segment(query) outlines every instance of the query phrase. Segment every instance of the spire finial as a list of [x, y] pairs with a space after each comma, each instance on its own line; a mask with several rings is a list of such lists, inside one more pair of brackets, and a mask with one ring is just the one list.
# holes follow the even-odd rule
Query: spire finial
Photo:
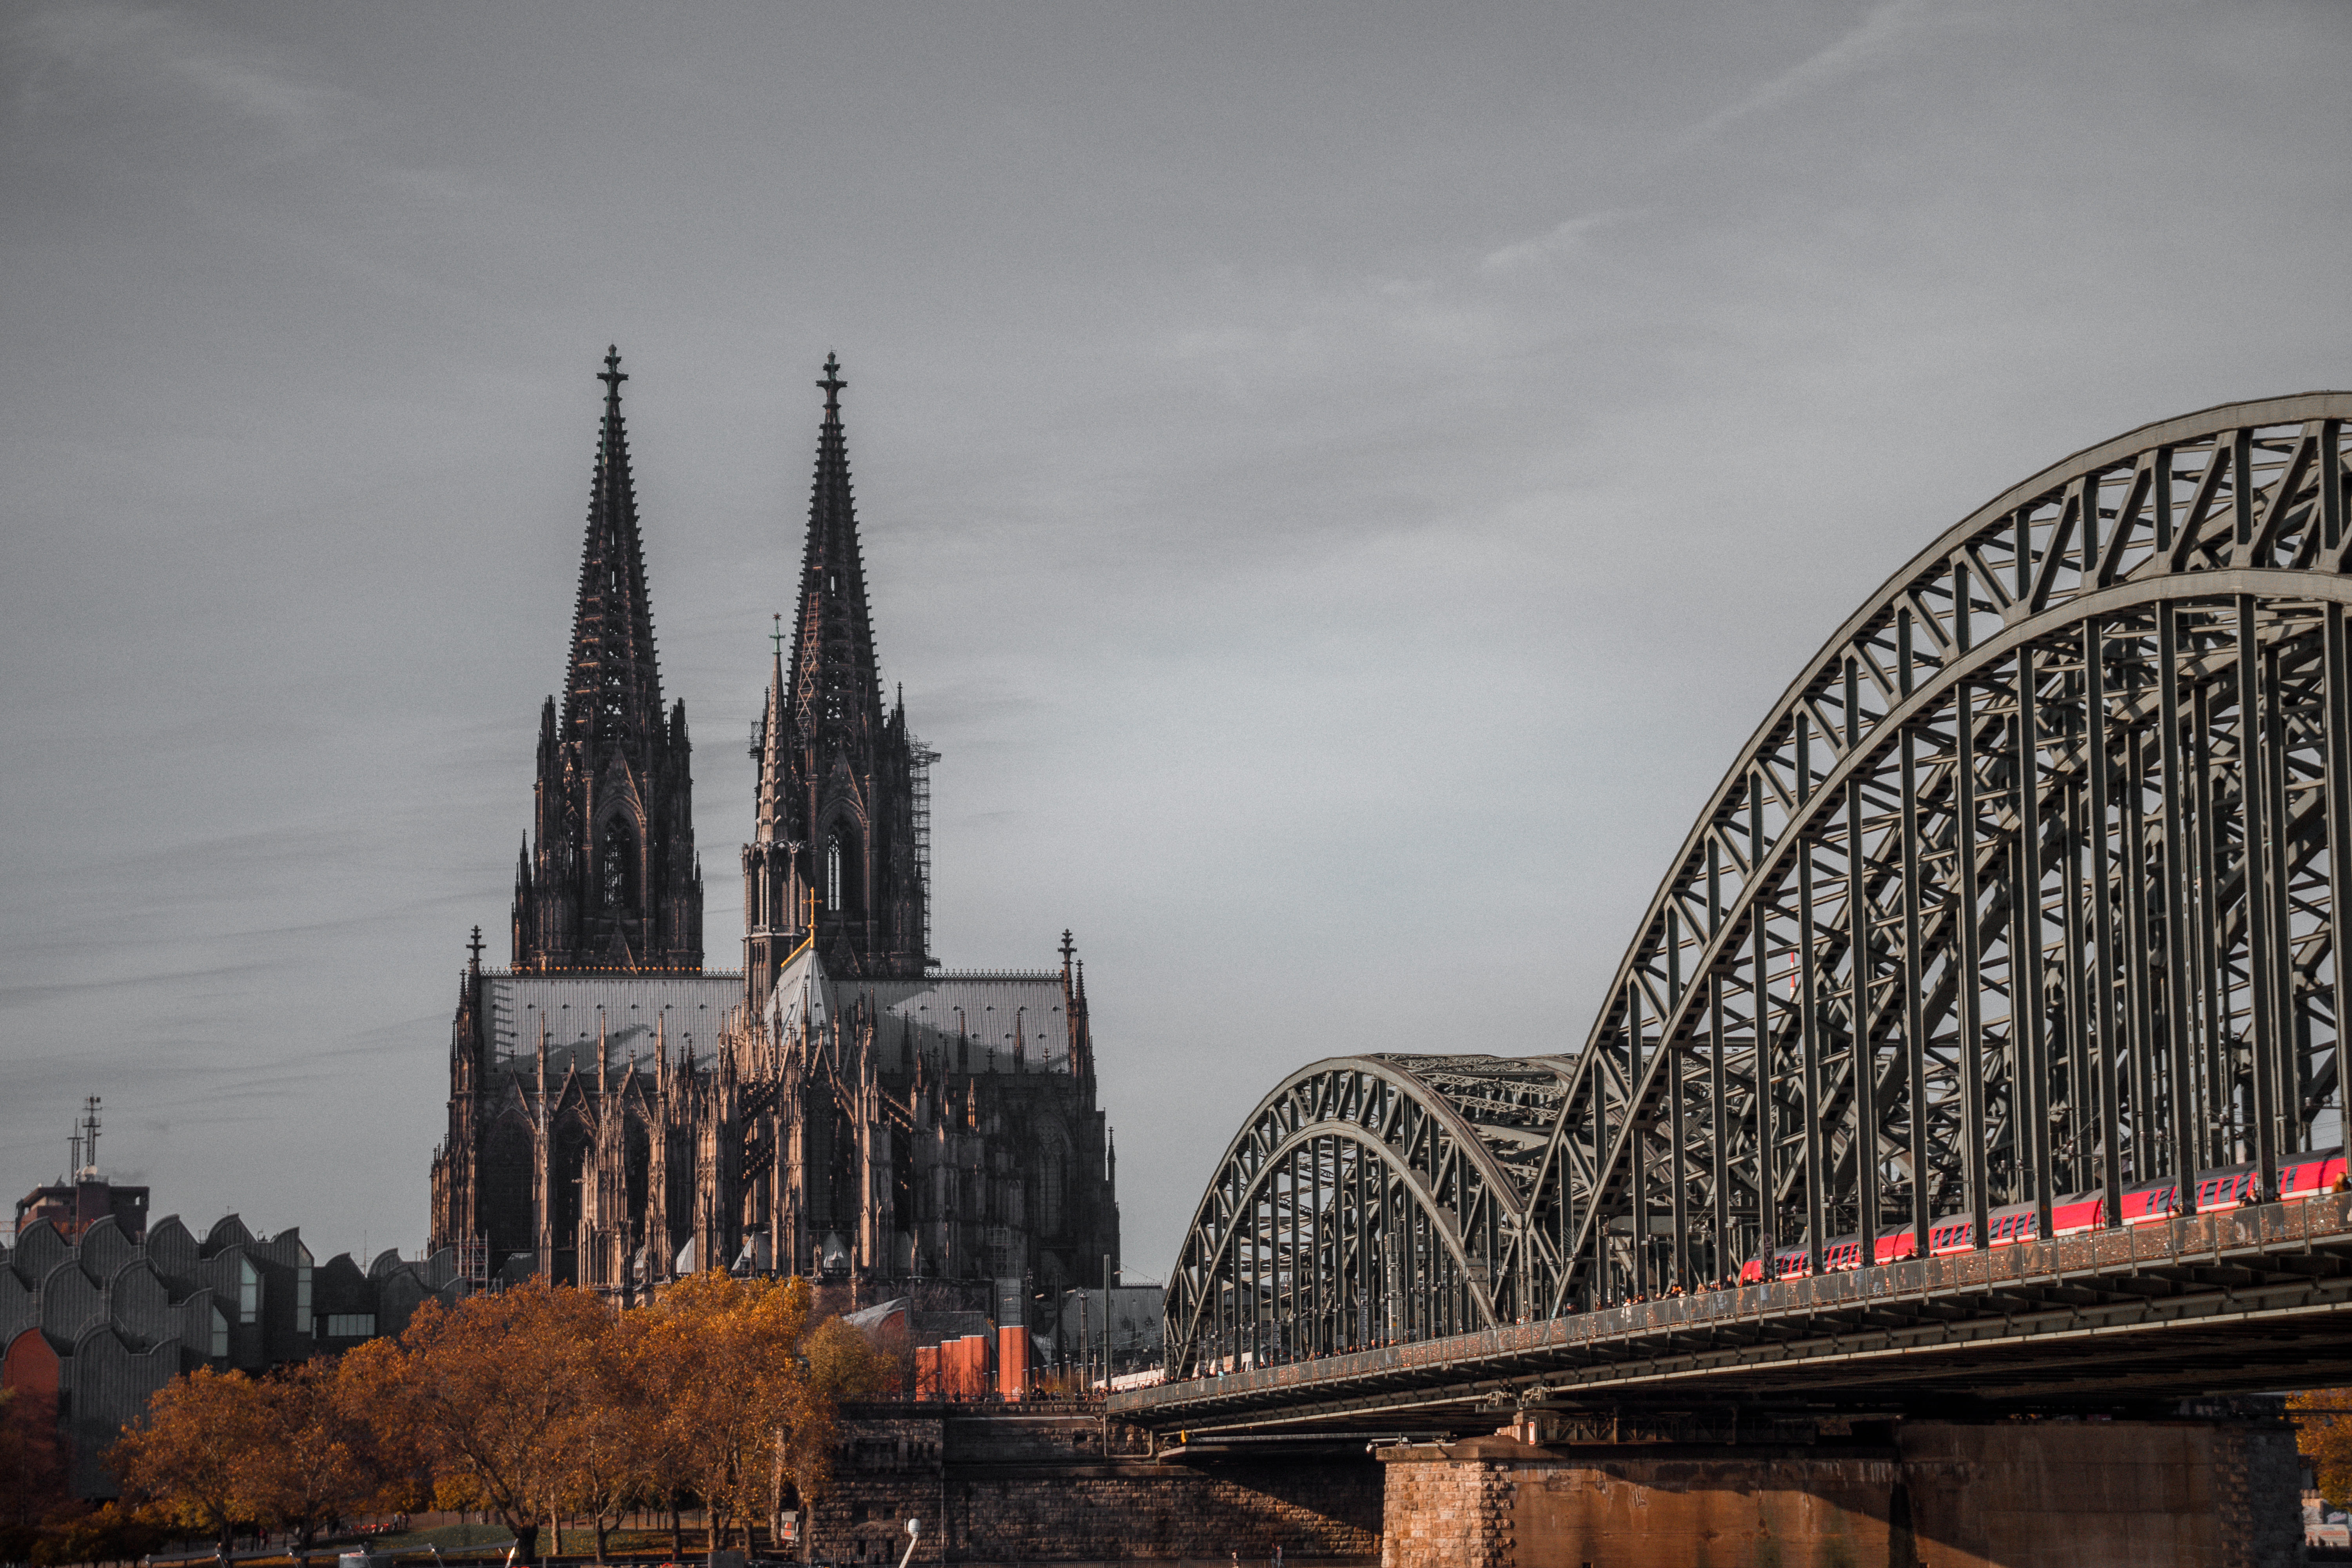
[[772, 632], [772, 642], [773, 646], [775, 658], [780, 660], [782, 644], [784, 639], [781, 628], [781, 612], [773, 614], [774, 628]]
[[825, 367], [825, 378], [815, 384], [826, 392], [825, 407], [829, 415], [838, 415], [838, 392], [848, 384], [838, 376], [839, 363], [835, 354], [829, 351]]
[[483, 940], [480, 927], [478, 923], [472, 929], [471, 937], [467, 944], [471, 960], [471, 966], [474, 971], [479, 972], [481, 954], [486, 945]]
[[620, 358], [615, 345], [608, 345], [608, 353], [604, 362], [606, 369], [597, 376], [608, 385], [608, 401], [617, 399], [619, 383], [627, 379], [627, 374], [619, 370]]

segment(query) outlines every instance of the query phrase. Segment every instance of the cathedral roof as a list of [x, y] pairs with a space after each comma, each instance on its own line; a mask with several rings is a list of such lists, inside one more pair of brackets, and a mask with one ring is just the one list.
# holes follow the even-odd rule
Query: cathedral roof
[[898, 1051], [903, 1041], [934, 1058], [961, 1039], [969, 1041], [970, 1071], [1013, 1072], [1017, 1062], [1028, 1070], [1069, 1070], [1066, 1001], [1061, 977], [1055, 972], [933, 973], [919, 979], [834, 981], [813, 949], [804, 943], [781, 973], [768, 1012], [780, 1038], [795, 1033], [804, 1014], [822, 1029], [835, 1012], [866, 998], [882, 1019], [877, 1044], [886, 1054]]
[[658, 1030], [673, 1060], [683, 1058], [688, 1048], [705, 1062], [713, 1056], [725, 1013], [742, 1002], [742, 976], [720, 973], [662, 974], [598, 973], [512, 973], [486, 971], [482, 980], [486, 999], [485, 1035], [495, 1068], [533, 1073], [541, 1026], [547, 1031], [551, 1083], [559, 1079], [576, 1064], [583, 1075], [593, 1075], [596, 1066], [595, 1044], [601, 1022], [607, 1061], [618, 1070], [633, 1053], [641, 1067], [652, 1061]]

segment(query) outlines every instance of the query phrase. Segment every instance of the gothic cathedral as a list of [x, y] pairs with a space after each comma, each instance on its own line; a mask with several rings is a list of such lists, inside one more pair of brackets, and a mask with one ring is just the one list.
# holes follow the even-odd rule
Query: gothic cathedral
[[478, 933], [461, 984], [452, 1038], [447, 1137], [433, 1160], [431, 1249], [450, 1248], [477, 1282], [540, 1275], [632, 1298], [699, 1268], [799, 1274], [845, 1286], [861, 1304], [925, 1283], [1023, 1281], [1038, 1293], [1099, 1280], [1118, 1252], [1113, 1156], [1097, 1094], [1083, 970], [1065, 932], [1058, 970], [960, 974], [929, 957], [928, 767], [936, 758], [909, 730], [903, 697], [884, 708], [841, 417], [838, 363], [827, 359], [814, 480], [791, 636], [779, 628], [758, 729], [751, 841], [742, 847], [746, 927], [742, 973], [705, 970], [686, 704], [664, 707], [614, 353], [607, 355], [601, 425], [566, 683], [541, 710], [532, 820], [516, 874], [510, 968], [485, 967]]

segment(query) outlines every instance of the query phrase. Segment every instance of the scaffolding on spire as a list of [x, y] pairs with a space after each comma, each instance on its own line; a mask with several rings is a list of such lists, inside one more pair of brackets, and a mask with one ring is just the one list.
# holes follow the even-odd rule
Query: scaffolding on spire
[[926, 969], [940, 967], [940, 962], [932, 953], [932, 900], [929, 766], [942, 755], [909, 731], [908, 736], [913, 849], [916, 875], [921, 897], [921, 951]]

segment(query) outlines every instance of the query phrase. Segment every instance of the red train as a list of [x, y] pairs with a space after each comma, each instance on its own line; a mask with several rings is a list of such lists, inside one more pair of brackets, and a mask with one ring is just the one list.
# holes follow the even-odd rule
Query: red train
[[[2347, 1179], [2346, 1153], [2340, 1148], [2292, 1156], [2280, 1166], [2280, 1201], [2294, 1201], [2336, 1190]], [[2196, 1205], [2200, 1212], [2231, 1209], [2252, 1200], [2255, 1169], [2252, 1163], [2200, 1173]], [[2126, 1187], [2122, 1195], [2122, 1218], [2126, 1226], [2171, 1217], [2178, 1206], [2178, 1179], [2166, 1179]], [[2061, 1197], [2051, 1205], [2053, 1237], [2072, 1236], [2100, 1227], [2104, 1193], [2095, 1190]], [[1989, 1247], [1997, 1247], [2039, 1238], [2036, 1205], [2025, 1203], [1992, 1209], [1988, 1215]], [[1973, 1218], [1951, 1215], [1930, 1224], [1930, 1252], [1939, 1256], [1973, 1247]], [[1874, 1264], [1886, 1264], [1916, 1257], [1915, 1232], [1907, 1226], [1877, 1237]], [[1851, 1235], [1831, 1239], [1822, 1249], [1824, 1271], [1862, 1267], [1860, 1238]], [[1801, 1277], [1810, 1272], [1808, 1249], [1800, 1245], [1773, 1254], [1776, 1278]], [[1740, 1283], [1756, 1283], [1764, 1278], [1764, 1260], [1751, 1258], [1740, 1270]]]

